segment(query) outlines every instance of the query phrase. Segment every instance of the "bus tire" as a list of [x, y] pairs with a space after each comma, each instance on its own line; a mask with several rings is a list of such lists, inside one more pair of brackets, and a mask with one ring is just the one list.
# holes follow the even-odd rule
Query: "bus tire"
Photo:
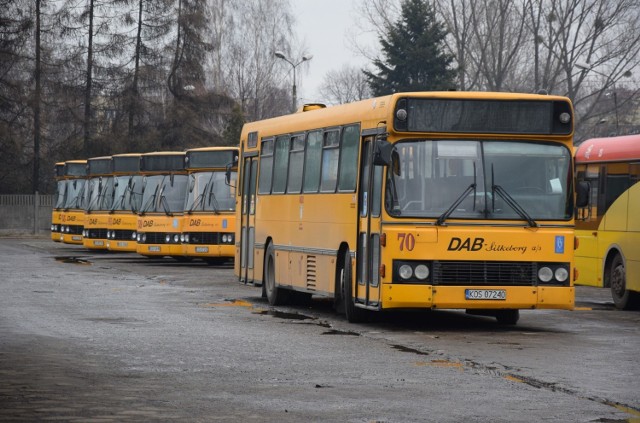
[[265, 257], [264, 280], [263, 284], [269, 304], [273, 306], [282, 305], [286, 304], [289, 296], [289, 292], [276, 286], [275, 268], [276, 264], [275, 255], [275, 249], [271, 242], [267, 248]]
[[351, 268], [352, 270], [351, 256], [348, 250], [346, 250], [342, 262], [341, 277], [340, 282], [342, 298], [344, 303], [344, 311], [348, 322], [353, 323], [359, 323], [365, 321], [367, 316], [366, 310], [361, 309], [355, 306], [355, 304], [352, 292], [352, 285]]
[[503, 310], [498, 310], [495, 315], [497, 322], [502, 325], [516, 325], [519, 319], [519, 309], [505, 309]]
[[623, 310], [627, 310], [636, 309], [638, 306], [638, 293], [628, 290], [626, 286], [626, 271], [624, 262], [619, 254], [617, 254], [613, 257], [609, 271], [609, 282], [613, 301], [616, 308]]

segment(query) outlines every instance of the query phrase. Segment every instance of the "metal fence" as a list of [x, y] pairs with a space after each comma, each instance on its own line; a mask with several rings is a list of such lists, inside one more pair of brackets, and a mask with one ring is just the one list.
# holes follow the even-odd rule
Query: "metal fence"
[[48, 195], [32, 194], [30, 195], [0, 195], [0, 231], [7, 232], [31, 232], [36, 233], [50, 230], [52, 209], [55, 199], [55, 195]]

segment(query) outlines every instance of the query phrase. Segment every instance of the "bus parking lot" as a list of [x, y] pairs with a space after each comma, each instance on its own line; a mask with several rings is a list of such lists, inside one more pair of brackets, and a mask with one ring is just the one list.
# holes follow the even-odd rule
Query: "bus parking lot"
[[6, 421], [173, 421], [464, 421], [631, 421], [640, 418], [640, 363], [636, 357], [640, 346], [640, 313], [614, 310], [608, 290], [578, 286], [575, 310], [534, 310], [522, 312], [518, 326], [499, 326], [493, 318], [466, 315], [461, 310], [377, 315], [370, 323], [352, 324], [334, 313], [328, 300], [312, 300], [311, 304], [271, 308], [258, 289], [237, 283], [231, 265], [211, 266], [195, 261], [186, 265], [169, 259], [151, 259], [124, 253], [92, 252], [77, 246], [52, 243], [49, 238], [15, 239], [1, 238], [0, 258], [2, 273], [0, 307], [0, 419]]

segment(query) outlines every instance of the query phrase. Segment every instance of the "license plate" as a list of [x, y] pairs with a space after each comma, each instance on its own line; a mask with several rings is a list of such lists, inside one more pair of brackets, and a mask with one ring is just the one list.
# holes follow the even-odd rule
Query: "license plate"
[[148, 249], [149, 252], [160, 252], [160, 246], [149, 246]]
[[94, 240], [94, 245], [97, 246], [102, 246], [104, 245], [104, 241], [99, 240], [101, 241], [96, 240], [95, 242]]
[[465, 298], [468, 300], [506, 300], [506, 290], [494, 290], [472, 289], [465, 289]]
[[82, 239], [82, 237], [80, 236], [72, 236], [72, 238], [70, 238], [74, 241], [81, 241]]
[[209, 248], [207, 247], [196, 247], [195, 250], [196, 253], [207, 253], [209, 252]]
[[117, 246], [120, 247], [126, 247], [128, 246], [128, 242], [127, 242], [119, 241], [121, 242], [117, 242]]

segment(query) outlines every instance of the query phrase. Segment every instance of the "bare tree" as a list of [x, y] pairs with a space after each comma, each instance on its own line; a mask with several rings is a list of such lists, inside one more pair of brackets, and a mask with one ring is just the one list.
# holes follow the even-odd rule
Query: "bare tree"
[[361, 69], [345, 64], [341, 69], [330, 71], [326, 74], [320, 87], [320, 93], [322, 97], [327, 99], [331, 104], [343, 104], [368, 98], [372, 95], [366, 78]]

